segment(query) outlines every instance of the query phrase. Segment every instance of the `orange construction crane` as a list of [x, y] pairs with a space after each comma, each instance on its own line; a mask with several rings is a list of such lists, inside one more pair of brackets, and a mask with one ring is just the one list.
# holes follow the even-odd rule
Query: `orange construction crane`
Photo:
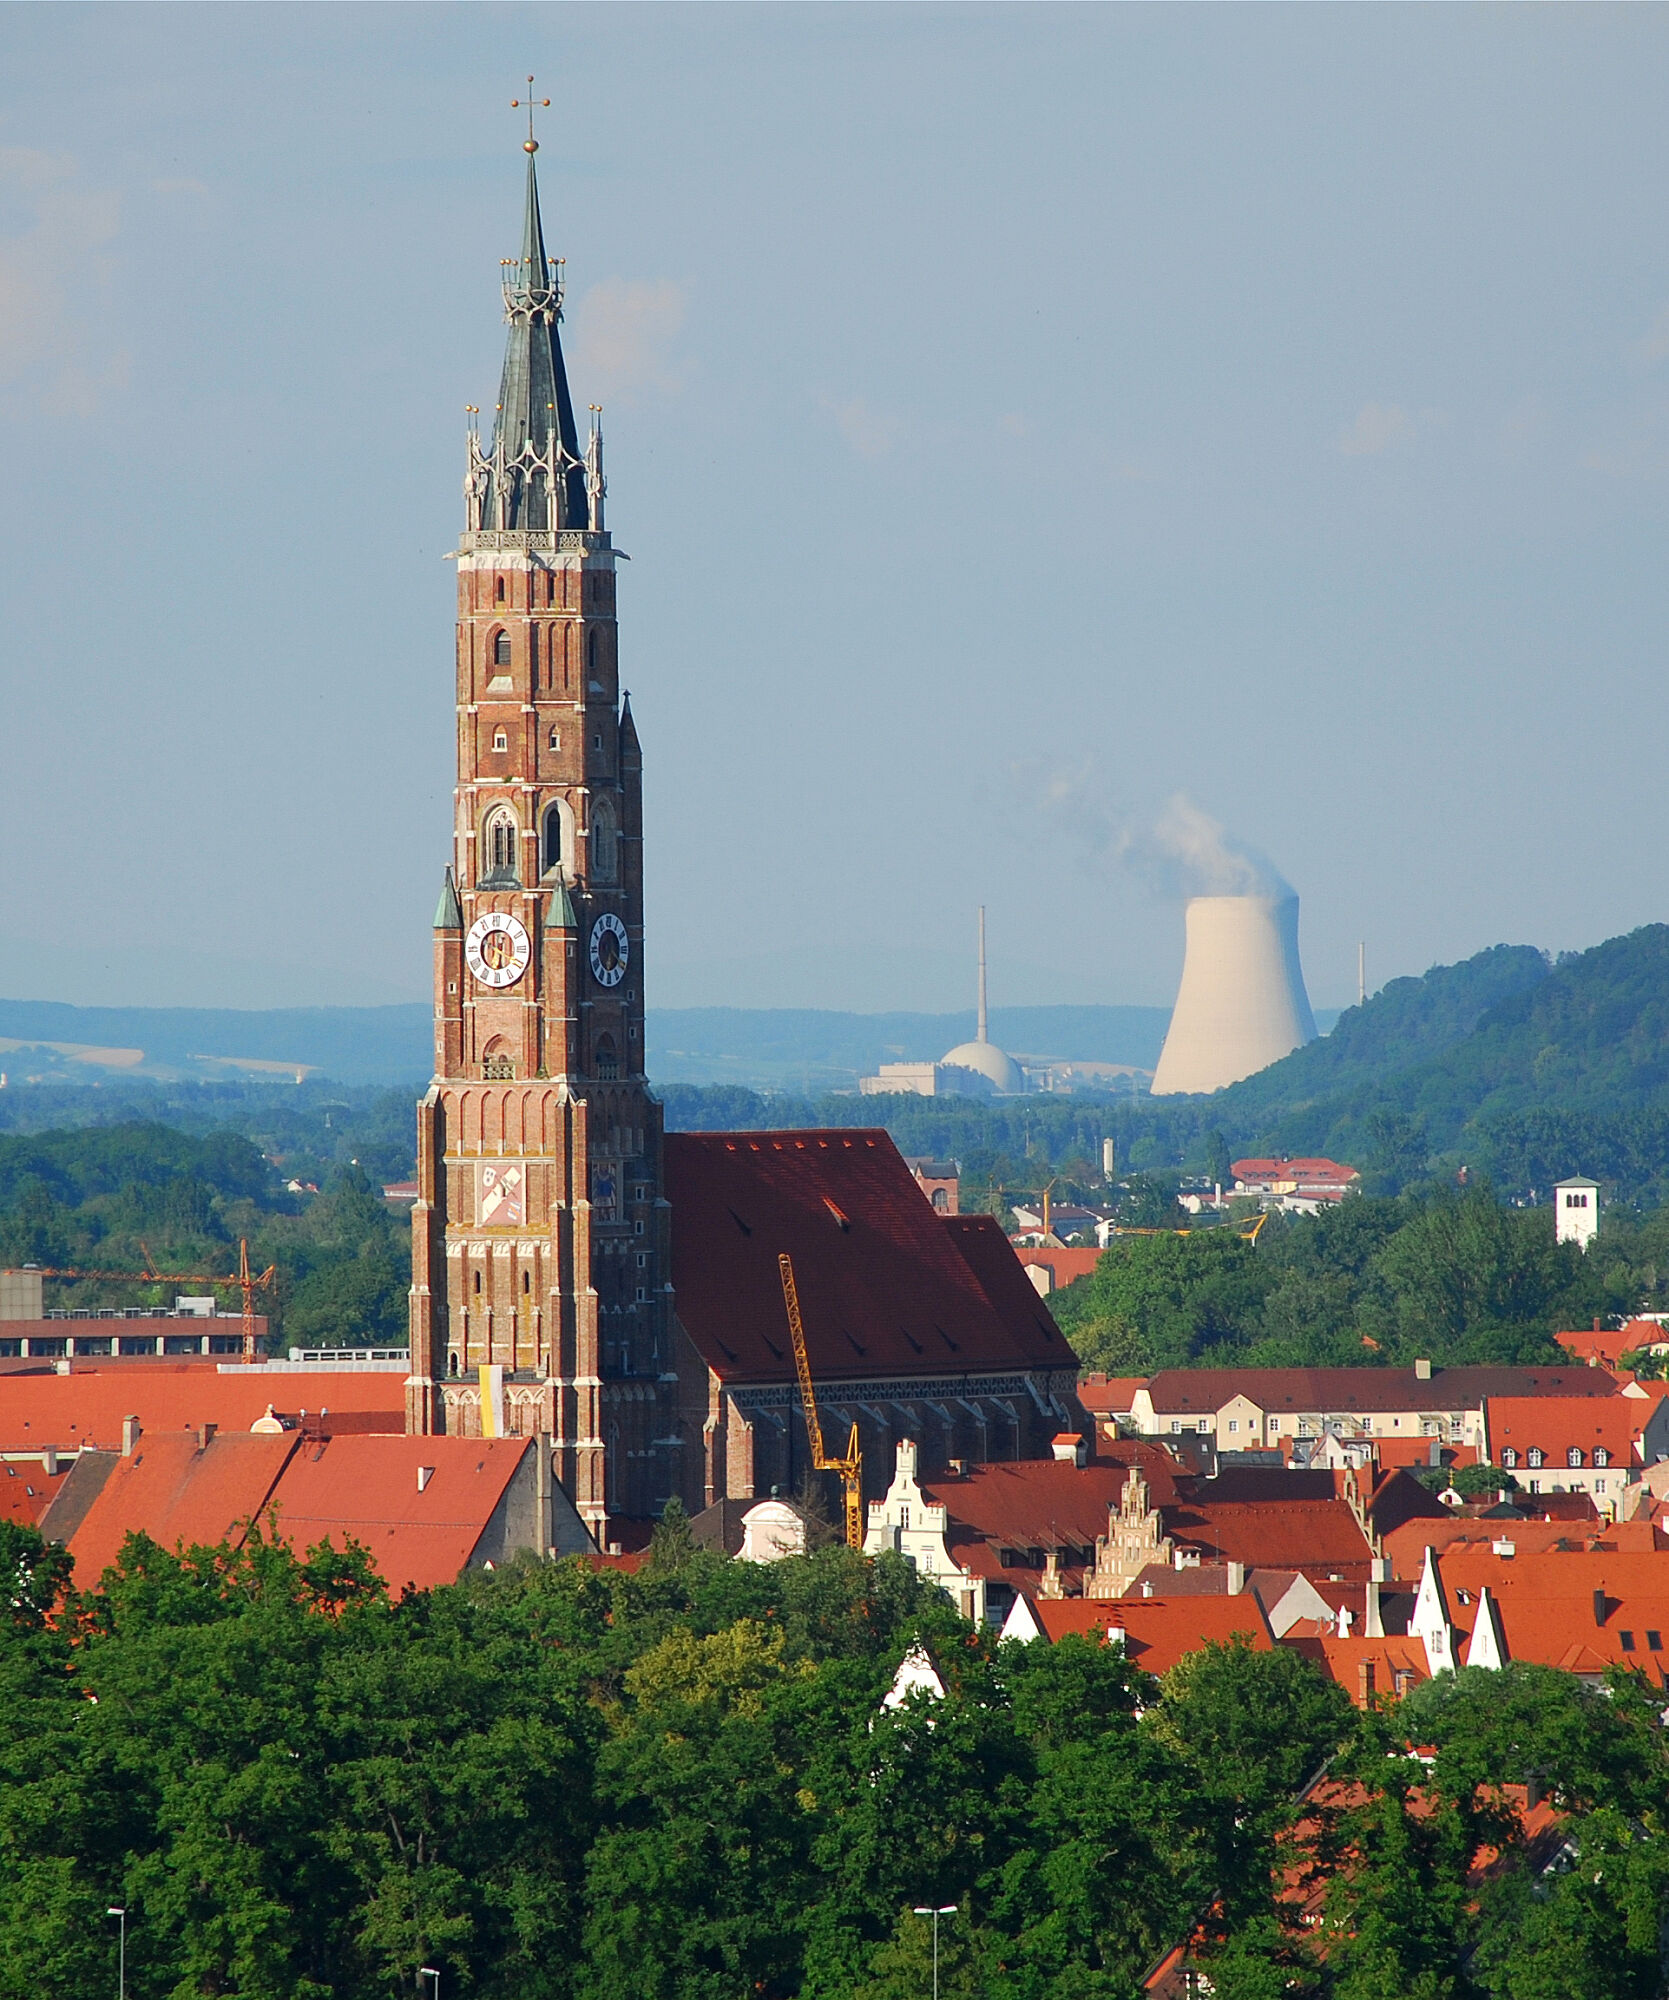
[[846, 1541], [852, 1549], [861, 1551], [865, 1537], [861, 1480], [862, 1463], [858, 1425], [853, 1423], [846, 1456], [837, 1459], [826, 1454], [791, 1260], [787, 1253], [780, 1253], [779, 1266], [802, 1403], [811, 1449], [813, 1466], [817, 1471], [838, 1473], [842, 1482]]
[[140, 1246], [148, 1267], [143, 1273], [73, 1268], [29, 1267], [31, 1273], [44, 1279], [88, 1280], [127, 1283], [165, 1283], [239, 1287], [242, 1295], [242, 1361], [247, 1364], [255, 1362], [254, 1291], [269, 1289], [275, 1280], [276, 1265], [270, 1265], [258, 1275], [251, 1272], [246, 1239], [240, 1239], [238, 1273], [216, 1274], [164, 1272], [156, 1270], [147, 1246], [141, 1241]]

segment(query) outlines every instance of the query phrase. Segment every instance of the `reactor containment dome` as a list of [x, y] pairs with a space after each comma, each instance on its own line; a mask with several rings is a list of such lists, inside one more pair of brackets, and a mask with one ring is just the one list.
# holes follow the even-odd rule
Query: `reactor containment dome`
[[1154, 1095], [1210, 1093], [1258, 1072], [1317, 1035], [1305, 988], [1298, 948], [1298, 898], [1290, 892], [1279, 895], [1218, 895], [1194, 897], [1187, 902], [1185, 962], [1177, 1000], [1150, 1091]]

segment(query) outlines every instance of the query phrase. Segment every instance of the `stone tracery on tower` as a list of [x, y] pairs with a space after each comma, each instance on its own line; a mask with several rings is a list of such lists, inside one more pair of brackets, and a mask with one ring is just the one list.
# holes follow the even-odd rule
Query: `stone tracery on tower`
[[660, 1110], [643, 1079], [641, 748], [619, 681], [615, 551], [603, 521], [602, 444], [597, 412], [582, 456], [561, 346], [561, 267], [547, 257], [530, 133], [521, 256], [504, 264], [505, 360], [489, 443], [472, 428], [466, 443], [465, 526], [458, 545], [454, 850], [435, 917], [435, 1078], [419, 1109], [419, 1199], [414, 1208], [410, 1429], [550, 1435], [555, 1473], [595, 1531], [613, 1515], [651, 1514], [679, 1486], [671, 1372], [668, 1223], [662, 1191]]

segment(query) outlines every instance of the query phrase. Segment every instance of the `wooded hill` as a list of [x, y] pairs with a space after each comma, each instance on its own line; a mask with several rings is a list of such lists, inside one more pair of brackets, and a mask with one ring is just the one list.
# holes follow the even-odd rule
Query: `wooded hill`
[[1486, 1173], [1506, 1190], [1542, 1192], [1563, 1176], [1581, 1171], [1658, 1203], [1669, 1185], [1669, 926], [1654, 925], [1550, 963], [1529, 947], [1496, 947], [1462, 963], [1392, 983], [1362, 1006], [1345, 1013], [1332, 1035], [1197, 1106], [1235, 1149], [1326, 1154], [1370, 1167], [1385, 1182], [1398, 1186], [1428, 1165]]

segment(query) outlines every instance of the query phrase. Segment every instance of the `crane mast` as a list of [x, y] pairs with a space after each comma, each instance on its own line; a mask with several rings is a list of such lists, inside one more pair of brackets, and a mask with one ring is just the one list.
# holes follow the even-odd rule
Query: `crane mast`
[[861, 1551], [864, 1540], [861, 1451], [858, 1425], [853, 1423], [845, 1456], [836, 1458], [826, 1453], [791, 1259], [787, 1253], [779, 1253], [779, 1267], [799, 1387], [814, 1469], [839, 1474], [843, 1493], [845, 1538], [849, 1547]]

